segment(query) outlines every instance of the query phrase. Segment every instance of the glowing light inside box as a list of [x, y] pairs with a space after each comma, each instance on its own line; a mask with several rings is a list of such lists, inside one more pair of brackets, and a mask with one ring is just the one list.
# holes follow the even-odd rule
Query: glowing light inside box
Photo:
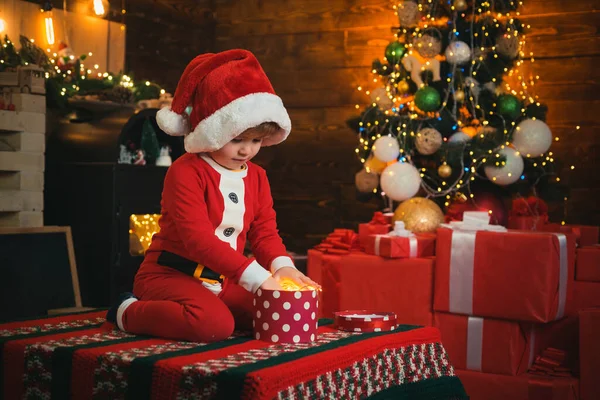
[[144, 255], [151, 243], [154, 234], [160, 231], [158, 223], [161, 214], [131, 214], [129, 221], [129, 231], [130, 255]]
[[320, 290], [309, 285], [300, 285], [290, 279], [284, 279], [279, 282], [283, 289], [283, 290], [288, 291], [307, 291]]

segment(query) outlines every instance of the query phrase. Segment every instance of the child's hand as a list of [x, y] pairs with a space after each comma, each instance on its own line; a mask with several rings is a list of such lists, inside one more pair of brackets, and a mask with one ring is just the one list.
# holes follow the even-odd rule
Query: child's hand
[[312, 280], [295, 268], [291, 267], [283, 267], [278, 269], [273, 276], [276, 280], [280, 282], [287, 279], [291, 280], [300, 286], [311, 286], [317, 289], [317, 290], [321, 290], [321, 286], [317, 283]]
[[283, 290], [283, 289], [279, 282], [275, 279], [273, 277], [269, 277], [266, 281], [264, 281], [260, 288], [264, 290]]

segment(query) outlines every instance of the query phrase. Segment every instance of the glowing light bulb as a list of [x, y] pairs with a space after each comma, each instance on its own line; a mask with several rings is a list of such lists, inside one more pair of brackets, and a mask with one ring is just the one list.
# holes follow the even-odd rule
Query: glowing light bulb
[[6, 29], [6, 21], [4, 19], [0, 18], [0, 33], [4, 32]]
[[93, 0], [93, 5], [94, 13], [98, 16], [104, 16], [106, 12], [106, 10], [105, 8], [102, 0]]

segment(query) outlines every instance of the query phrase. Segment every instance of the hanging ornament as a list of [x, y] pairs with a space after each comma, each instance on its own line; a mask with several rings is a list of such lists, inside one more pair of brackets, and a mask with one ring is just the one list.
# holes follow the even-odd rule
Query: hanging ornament
[[463, 64], [467, 62], [471, 59], [471, 50], [468, 44], [464, 42], [460, 41], [454, 41], [448, 45], [445, 52], [446, 60], [451, 64], [455, 65], [459, 65]]
[[452, 174], [452, 169], [448, 164], [444, 163], [438, 168], [438, 175], [442, 178], [447, 178], [451, 176]]
[[517, 181], [521, 176], [523, 172], [524, 166], [523, 158], [521, 156], [514, 148], [506, 147], [497, 152], [506, 158], [504, 165], [497, 167], [491, 166], [487, 166], [484, 168], [485, 174], [492, 182], [498, 185], [503, 186], [509, 185]]
[[413, 52], [407, 55], [402, 58], [402, 64], [407, 71], [410, 72], [411, 80], [413, 80], [418, 87], [422, 87], [423, 83], [421, 76], [421, 73], [426, 70], [432, 71], [433, 81], [441, 81], [440, 68], [440, 61], [435, 58], [424, 58], [417, 53]]
[[406, 229], [416, 233], [425, 233], [434, 232], [444, 221], [444, 214], [438, 205], [431, 200], [420, 197], [414, 197], [402, 202], [396, 209], [392, 218], [393, 222], [399, 221], [403, 221]]
[[513, 144], [520, 153], [528, 157], [532, 156], [535, 157], [539, 156], [548, 151], [552, 143], [552, 132], [546, 123], [540, 120], [527, 119], [518, 124], [513, 134]]
[[450, 143], [466, 143], [471, 140], [471, 136], [462, 131], [458, 131], [451, 136], [450, 137], [448, 141]]
[[511, 94], [505, 94], [497, 98], [496, 104], [496, 112], [501, 115], [509, 118], [514, 120], [520, 116], [522, 112], [521, 109], [522, 106], [521, 103], [517, 97]]
[[516, 58], [519, 54], [520, 47], [519, 38], [513, 34], [501, 34], [496, 39], [495, 51], [506, 58], [512, 60]]
[[414, 101], [417, 107], [422, 111], [427, 112], [436, 111], [440, 107], [441, 101], [441, 97], [438, 91], [434, 88], [429, 86], [425, 86], [418, 90], [415, 95]]
[[401, 93], [405, 93], [409, 91], [410, 90], [410, 86], [406, 80], [401, 80], [403, 81], [398, 82], [397, 87], [398, 92]]
[[460, 103], [464, 102], [465, 98], [465, 92], [461, 89], [457, 89], [459, 90], [455, 90], [453, 94], [454, 100], [459, 103]]
[[455, 10], [460, 11], [464, 11], [468, 8], [468, 4], [466, 0], [454, 0], [453, 5]]
[[398, 64], [406, 52], [406, 45], [397, 41], [391, 41], [387, 46], [385, 50], [385, 57], [388, 62], [393, 65]]
[[382, 190], [390, 199], [397, 201], [402, 201], [412, 197], [419, 191], [421, 180], [418, 170], [411, 164], [407, 163], [397, 162], [387, 167], [382, 173], [380, 182]]
[[380, 160], [375, 157], [376, 156], [371, 155], [365, 162], [364, 164], [364, 168], [365, 168], [367, 172], [372, 172], [380, 175], [387, 166], [387, 163]]
[[423, 155], [429, 155], [433, 154], [438, 151], [442, 144], [443, 139], [441, 133], [435, 129], [431, 128], [424, 128], [418, 132], [415, 141], [415, 146], [418, 152]]
[[372, 102], [376, 104], [380, 109], [385, 110], [392, 108], [393, 104], [392, 100], [389, 97], [387, 90], [381, 87], [370, 92], [370, 97]]
[[358, 191], [362, 193], [370, 193], [376, 190], [379, 185], [379, 176], [375, 173], [371, 172], [371, 173], [367, 172], [364, 168], [362, 170], [355, 174], [355, 184]]
[[56, 59], [56, 63], [60, 70], [64, 72], [69, 69], [72, 69], [76, 63], [76, 59], [74, 53], [70, 47], [66, 44], [64, 42], [60, 42], [58, 46], [57, 56]]
[[373, 153], [376, 158], [384, 162], [389, 162], [397, 159], [400, 153], [398, 141], [395, 137], [389, 136], [382, 136], [375, 141], [372, 147]]
[[427, 59], [432, 58], [440, 54], [442, 46], [440, 39], [428, 33], [422, 35], [417, 37], [413, 41], [413, 46], [421, 56]]
[[413, 1], [406, 0], [399, 3], [397, 7], [397, 12], [400, 26], [405, 27], [411, 27], [417, 25], [419, 18], [419, 12], [417, 3]]

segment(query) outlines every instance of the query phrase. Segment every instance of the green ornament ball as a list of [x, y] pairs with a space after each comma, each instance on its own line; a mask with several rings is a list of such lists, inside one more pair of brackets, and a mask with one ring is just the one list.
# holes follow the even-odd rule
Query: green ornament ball
[[393, 41], [388, 44], [385, 50], [385, 57], [390, 64], [398, 64], [406, 52], [406, 48], [404, 44], [397, 41]]
[[496, 104], [496, 111], [501, 115], [509, 118], [514, 119], [518, 118], [521, 114], [521, 110], [522, 106], [520, 101], [516, 96], [509, 94], [505, 94], [498, 97]]
[[415, 103], [418, 108], [423, 111], [427, 112], [436, 111], [440, 107], [441, 101], [441, 96], [437, 90], [429, 86], [425, 86], [417, 91], [415, 95]]

